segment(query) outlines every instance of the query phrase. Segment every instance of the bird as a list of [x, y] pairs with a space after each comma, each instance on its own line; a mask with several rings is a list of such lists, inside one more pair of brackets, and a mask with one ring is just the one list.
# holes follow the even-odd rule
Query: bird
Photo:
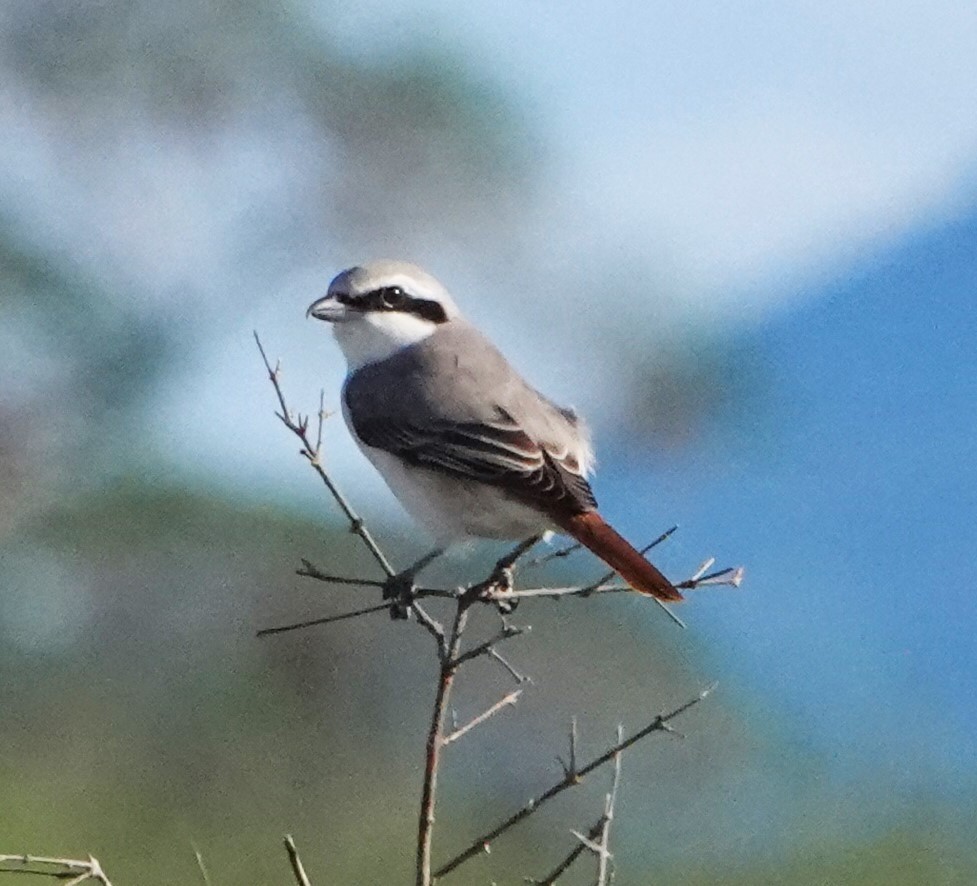
[[464, 317], [447, 289], [434, 277], [413, 263], [383, 260], [350, 267], [334, 277], [324, 296], [311, 303], [305, 315], [329, 323], [349, 369], [341, 391], [342, 412], [351, 435], [408, 513], [431, 533], [440, 546], [416, 565], [424, 565], [450, 545], [473, 538], [534, 540], [551, 530], [566, 534], [598, 556], [634, 590], [662, 601], [679, 601], [683, 597], [670, 581], [601, 516], [589, 481], [596, 461], [588, 427], [573, 409], [559, 406], [526, 382], [495, 346]]

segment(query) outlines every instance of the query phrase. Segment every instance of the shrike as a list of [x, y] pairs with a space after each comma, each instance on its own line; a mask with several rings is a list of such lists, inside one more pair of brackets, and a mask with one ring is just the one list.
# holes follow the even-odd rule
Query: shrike
[[336, 339], [347, 360], [349, 370], [342, 392], [343, 413], [352, 435], [404, 507], [444, 545], [472, 537], [520, 540], [554, 529], [573, 537], [618, 572], [633, 589], [667, 602], [683, 599], [670, 581], [600, 516], [588, 479], [595, 461], [587, 427], [572, 409], [559, 407], [530, 386], [479, 331], [464, 319], [445, 287], [421, 269], [405, 262], [383, 261], [347, 269], [334, 278], [325, 296], [311, 304], [306, 315], [332, 323]]

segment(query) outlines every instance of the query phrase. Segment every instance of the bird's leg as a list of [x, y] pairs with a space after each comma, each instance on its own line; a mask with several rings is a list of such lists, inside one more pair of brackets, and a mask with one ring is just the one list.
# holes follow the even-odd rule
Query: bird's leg
[[522, 541], [507, 554], [498, 560], [495, 569], [495, 574], [501, 574], [506, 573], [511, 584], [511, 571], [517, 561], [527, 553], [544, 538], [541, 532]]
[[[484, 591], [499, 593], [506, 593], [511, 591], [513, 587], [513, 569], [517, 561], [542, 540], [543, 534], [537, 534], [526, 539], [521, 542], [507, 554], [498, 560], [490, 577], [482, 586]], [[518, 602], [516, 599], [509, 601], [496, 601], [500, 611], [504, 616], [514, 611]]]
[[410, 606], [414, 599], [416, 587], [415, 582], [416, 576], [433, 561], [444, 554], [445, 548], [436, 548], [420, 558], [408, 568], [387, 579], [383, 589], [383, 599], [396, 601], [390, 610], [392, 619], [406, 619], [410, 617]]

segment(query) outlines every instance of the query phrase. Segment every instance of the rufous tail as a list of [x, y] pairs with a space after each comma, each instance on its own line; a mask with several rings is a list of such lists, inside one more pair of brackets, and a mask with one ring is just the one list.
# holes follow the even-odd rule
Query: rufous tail
[[663, 601], [681, 601], [683, 597], [667, 578], [595, 511], [588, 511], [560, 519], [560, 526], [571, 536], [591, 551], [613, 569], [635, 590]]

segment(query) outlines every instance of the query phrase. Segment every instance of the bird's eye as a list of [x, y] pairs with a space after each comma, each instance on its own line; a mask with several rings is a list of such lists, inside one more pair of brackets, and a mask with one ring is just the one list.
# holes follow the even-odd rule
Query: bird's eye
[[396, 309], [403, 306], [407, 300], [407, 296], [402, 288], [395, 286], [393, 287], [385, 287], [379, 291], [380, 301], [383, 307], [389, 309]]

